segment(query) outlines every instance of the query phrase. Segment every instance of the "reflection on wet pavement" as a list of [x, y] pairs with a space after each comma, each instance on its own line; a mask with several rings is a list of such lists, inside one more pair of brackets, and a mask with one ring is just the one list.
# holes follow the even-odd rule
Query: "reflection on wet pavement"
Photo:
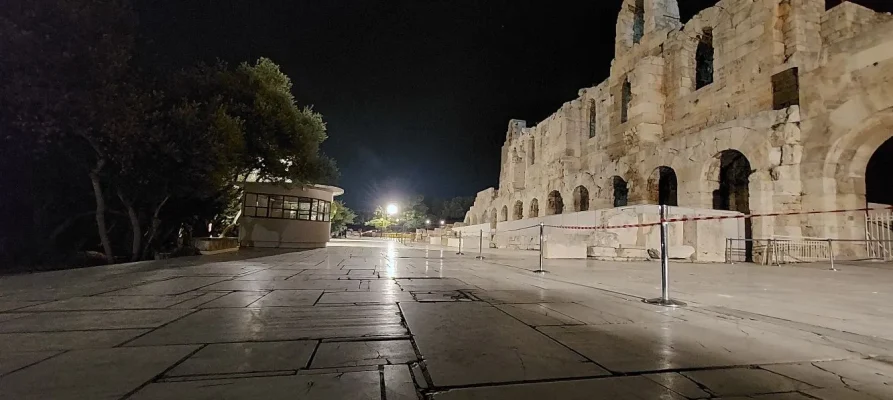
[[[862, 299], [797, 316], [812, 286], [806, 282], [795, 291], [754, 293], [755, 302], [740, 307], [713, 296], [728, 266], [678, 266], [679, 271], [697, 271], [686, 276], [680, 296], [692, 305], [684, 309], [661, 309], [640, 302], [651, 287], [648, 265], [557, 261], [545, 277], [529, 273], [532, 258], [491, 256], [485, 262], [438, 248], [410, 247], [384, 241], [338, 241], [326, 249], [290, 253], [247, 250], [236, 256], [199, 258], [5, 277], [0, 282], [0, 399], [438, 399], [747, 399], [893, 399], [893, 341], [873, 334], [879, 325], [893, 326], [885, 310], [860, 303]], [[723, 282], [721, 291], [738, 296], [773, 278], [805, 281], [814, 270], [744, 269], [746, 278]], [[876, 269], [836, 275], [836, 288], [845, 293], [891, 282], [893, 271]], [[844, 331], [832, 318], [847, 318], [856, 331]]]

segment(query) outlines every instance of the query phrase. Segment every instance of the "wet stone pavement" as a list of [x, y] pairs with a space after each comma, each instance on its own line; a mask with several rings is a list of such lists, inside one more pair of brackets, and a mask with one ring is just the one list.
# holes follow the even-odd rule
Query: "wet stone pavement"
[[[622, 278], [607, 290], [589, 282], [590, 276], [557, 266], [556, 273], [540, 277], [521, 266], [528, 262], [496, 257], [481, 261], [449, 251], [370, 241], [342, 241], [325, 249], [291, 253], [244, 251], [237, 254], [14, 276], [0, 278], [0, 399], [306, 399], [459, 400], [482, 399], [747, 399], [786, 400], [893, 399], [893, 340], [780, 318], [700, 301], [678, 310], [650, 306], [621, 290]], [[808, 299], [791, 295], [790, 304]]]

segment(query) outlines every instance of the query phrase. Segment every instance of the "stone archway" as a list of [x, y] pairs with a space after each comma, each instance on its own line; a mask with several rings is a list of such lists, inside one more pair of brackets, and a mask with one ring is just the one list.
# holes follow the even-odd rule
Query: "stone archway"
[[653, 171], [648, 181], [648, 196], [650, 203], [655, 204], [673, 206], [678, 206], [678, 183], [677, 176], [674, 170], [667, 166], [660, 166]]
[[[735, 211], [750, 215], [750, 177], [753, 172], [750, 162], [744, 154], [739, 151], [730, 149], [718, 153], [714, 158], [718, 160], [718, 170], [714, 171], [715, 176], [709, 177], [716, 180], [718, 188], [713, 191], [713, 208], [719, 210]], [[746, 262], [753, 262], [753, 220], [747, 217], [744, 221], [744, 245]]]
[[553, 215], [562, 214], [564, 209], [564, 205], [562, 197], [560, 193], [556, 189], [548, 194], [548, 200], [547, 215]]
[[500, 217], [500, 222], [508, 221], [508, 210], [507, 206], [504, 205], [501, 210]]
[[489, 221], [489, 213], [486, 211], [485, 210], [481, 217], [480, 223], [483, 224], [488, 223]]
[[[893, 107], [879, 112], [843, 133], [832, 144], [823, 157], [820, 177], [815, 174], [815, 158], [810, 157], [810, 161], [802, 165], [804, 175], [811, 176], [804, 183], [804, 209], [830, 210], [831, 209], [848, 210], [865, 208], [867, 204], [866, 173], [871, 159], [878, 149], [893, 137]], [[849, 212], [830, 215], [807, 216], [807, 235], [843, 239], [866, 240], [865, 213], [857, 213]], [[842, 243], [834, 249], [843, 257], [859, 257], [865, 254], [865, 243], [853, 245]]]
[[528, 217], [533, 218], [539, 217], [539, 211], [538, 200], [535, 198], [531, 200], [530, 205], [529, 214], [528, 212]]
[[493, 207], [490, 211], [490, 219], [491, 229], [495, 229], [497, 225], [497, 217], [498, 219], [497, 210]]
[[523, 201], [519, 200], [515, 202], [513, 209], [513, 220], [519, 220], [523, 219]]
[[583, 185], [576, 187], [573, 193], [574, 211], [578, 212], [583, 211], [589, 211], [589, 191]]

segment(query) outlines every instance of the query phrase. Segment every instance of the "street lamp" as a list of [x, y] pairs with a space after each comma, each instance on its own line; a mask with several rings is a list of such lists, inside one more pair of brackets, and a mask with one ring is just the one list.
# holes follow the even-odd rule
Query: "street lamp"
[[430, 219], [429, 219], [425, 221], [426, 225], [429, 224], [430, 224], [431, 220], [430, 222]]
[[397, 205], [392, 203], [392, 204], [387, 205], [386, 210], [386, 211], [388, 215], [392, 215], [397, 214], [398, 210], [398, 209]]
[[445, 221], [443, 220], [441, 220], [440, 223], [440, 225], [445, 225]]

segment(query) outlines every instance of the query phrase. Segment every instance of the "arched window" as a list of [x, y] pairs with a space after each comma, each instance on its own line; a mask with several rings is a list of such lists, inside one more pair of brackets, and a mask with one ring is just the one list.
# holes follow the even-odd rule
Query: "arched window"
[[519, 200], [515, 202], [513, 209], [513, 218], [514, 220], [518, 220], [523, 219], [523, 201]]
[[597, 132], [597, 122], [596, 101], [592, 98], [589, 103], [589, 138], [595, 137]]
[[491, 225], [491, 228], [495, 229], [497, 224], [497, 217], [498, 219], [497, 211], [494, 207], [490, 212], [490, 219], [489, 221]]
[[702, 32], [696, 52], [696, 90], [713, 83], [714, 79], [714, 51], [712, 30], [709, 27]]
[[533, 200], [532, 198], [530, 205], [530, 209], [528, 215], [530, 218], [534, 218], [539, 216], [539, 212], [538, 201], [535, 197]]
[[580, 211], [588, 211], [589, 207], [589, 194], [588, 190], [583, 186], [578, 186], [574, 191], [573, 195], [574, 205], [574, 210], [579, 212]]
[[500, 219], [500, 221], [508, 221], [508, 210], [507, 206], [503, 206], [501, 210]]
[[640, 43], [644, 35], [645, 27], [645, 13], [644, 0], [636, 0], [635, 5], [633, 12], [634, 16], [632, 28], [632, 35], [633, 43], [636, 44]]
[[563, 214], [564, 206], [561, 194], [557, 191], [553, 191], [549, 193], [548, 200], [548, 204], [547, 215], [552, 215]]
[[624, 207], [628, 205], [628, 185], [625, 180], [618, 176], [614, 176], [612, 181], [613, 191], [613, 203], [614, 207]]
[[628, 120], [628, 116], [630, 104], [632, 99], [631, 84], [628, 78], [624, 82], [622, 87], [621, 100], [621, 123], [626, 123]]

